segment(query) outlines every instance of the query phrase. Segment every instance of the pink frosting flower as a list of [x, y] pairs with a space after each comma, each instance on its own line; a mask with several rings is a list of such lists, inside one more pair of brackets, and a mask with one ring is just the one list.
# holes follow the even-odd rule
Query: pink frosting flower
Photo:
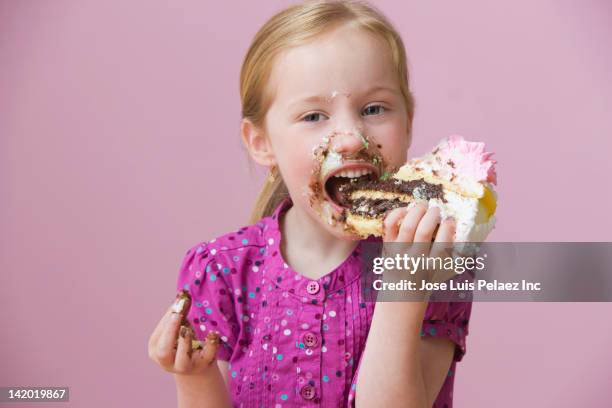
[[439, 145], [438, 156], [439, 154], [445, 164], [450, 159], [454, 166], [454, 171], [465, 175], [477, 181], [486, 181], [495, 185], [497, 184], [497, 178], [495, 168], [497, 161], [491, 159], [493, 152], [485, 152], [485, 144], [482, 142], [472, 142], [466, 141], [461, 135], [451, 135]]

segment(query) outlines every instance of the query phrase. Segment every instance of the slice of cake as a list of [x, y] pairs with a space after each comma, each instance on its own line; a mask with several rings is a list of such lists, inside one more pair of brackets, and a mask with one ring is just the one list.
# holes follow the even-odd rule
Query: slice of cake
[[394, 174], [385, 174], [378, 180], [371, 180], [363, 177], [354, 179], [340, 187], [343, 202], [348, 203], [346, 210], [346, 225], [348, 229], [365, 238], [371, 235], [383, 236], [383, 220], [387, 212], [395, 208], [410, 205], [421, 200], [428, 201], [429, 206], [436, 206], [440, 208], [442, 219], [451, 216], [456, 219], [455, 242], [482, 242], [494, 227], [497, 195], [493, 187], [496, 183], [495, 160], [491, 160], [492, 153], [486, 152], [484, 143], [469, 142], [459, 135], [452, 135], [438, 144], [429, 154], [411, 160], [404, 165]]

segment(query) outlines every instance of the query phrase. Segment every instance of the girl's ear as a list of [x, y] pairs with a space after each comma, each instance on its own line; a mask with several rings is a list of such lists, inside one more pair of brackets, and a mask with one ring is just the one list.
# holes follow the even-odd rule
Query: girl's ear
[[250, 155], [256, 163], [268, 167], [276, 164], [275, 156], [270, 142], [263, 129], [256, 126], [248, 119], [244, 118], [241, 123], [241, 136], [244, 144]]

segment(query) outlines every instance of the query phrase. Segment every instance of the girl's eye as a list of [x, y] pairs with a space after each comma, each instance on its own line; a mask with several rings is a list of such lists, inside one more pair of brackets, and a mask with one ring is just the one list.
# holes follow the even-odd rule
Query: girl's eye
[[323, 115], [320, 113], [312, 113], [303, 117], [303, 120], [307, 122], [317, 122], [323, 118]]
[[377, 115], [382, 113], [385, 109], [382, 105], [373, 105], [366, 107], [364, 110], [364, 115]]

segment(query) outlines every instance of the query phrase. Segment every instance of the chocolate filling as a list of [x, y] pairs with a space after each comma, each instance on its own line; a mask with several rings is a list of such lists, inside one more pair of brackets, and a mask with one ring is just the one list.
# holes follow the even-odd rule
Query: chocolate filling
[[407, 181], [390, 178], [385, 180], [362, 180], [352, 183], [348, 183], [341, 186], [340, 191], [345, 201], [350, 203], [349, 211], [352, 213], [370, 217], [378, 218], [384, 215], [388, 211], [398, 207], [406, 206], [409, 204], [398, 199], [374, 199], [362, 197], [352, 200], [350, 196], [352, 192], [359, 190], [379, 191], [410, 195], [417, 199], [429, 200], [435, 198], [445, 201], [442, 185], [429, 183], [422, 179]]
[[352, 201], [351, 206], [349, 211], [354, 214], [360, 215], [373, 218], [378, 218], [383, 216], [386, 212], [399, 207], [403, 207], [409, 204], [398, 199], [389, 200], [385, 199], [379, 199], [359, 198]]
[[444, 195], [442, 185], [438, 184], [432, 184], [427, 182], [422, 179], [407, 181], [390, 178], [383, 180], [371, 180], [365, 179], [359, 179], [354, 182], [344, 184], [340, 188], [341, 193], [345, 196], [344, 198], [348, 200], [352, 192], [359, 190], [370, 190], [403, 194], [420, 196], [417, 198], [429, 199], [436, 198], [444, 200]]

